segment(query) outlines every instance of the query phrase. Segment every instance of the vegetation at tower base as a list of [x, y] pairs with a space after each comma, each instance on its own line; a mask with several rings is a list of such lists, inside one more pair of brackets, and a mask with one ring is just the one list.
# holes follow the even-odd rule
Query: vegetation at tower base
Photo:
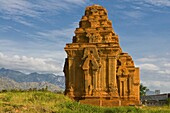
[[93, 5], [86, 8], [84, 15], [79, 23], [79, 28], [76, 28], [72, 43], [68, 44], [64, 48], [67, 54], [67, 57], [65, 61], [64, 71], [65, 75], [66, 83], [65, 94], [71, 98], [82, 103], [95, 105], [102, 106], [115, 106], [138, 105], [140, 102], [140, 91], [139, 87], [140, 85], [139, 68], [135, 67], [134, 63], [131, 56], [123, 52], [119, 44], [119, 39], [112, 27], [112, 22], [108, 18], [106, 9], [101, 6], [97, 5]]
[[23, 92], [17, 91], [19, 92], [6, 92], [0, 93], [0, 113], [46, 113], [128, 113], [169, 113], [170, 111], [170, 107], [166, 106], [160, 107], [144, 107], [146, 106], [140, 107], [131, 106], [125, 107], [102, 107], [87, 105], [82, 104], [78, 102], [73, 101], [69, 98], [68, 97], [63, 95], [64, 94], [56, 94], [51, 92], [45, 91], [21, 91]]

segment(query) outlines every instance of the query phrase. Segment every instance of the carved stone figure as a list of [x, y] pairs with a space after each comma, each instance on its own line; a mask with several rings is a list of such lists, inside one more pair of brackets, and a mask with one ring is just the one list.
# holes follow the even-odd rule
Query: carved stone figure
[[135, 67], [131, 56], [123, 52], [119, 44], [118, 36], [114, 31], [111, 24], [112, 23], [108, 18], [106, 9], [101, 6], [97, 5], [93, 5], [86, 8], [85, 14], [82, 18], [80, 22], [79, 27], [75, 31], [75, 36], [73, 36], [73, 42], [69, 44], [66, 44], [65, 48], [64, 48], [67, 53], [67, 57], [65, 60], [64, 72], [65, 74], [66, 83], [65, 95], [66, 95], [75, 100], [85, 104], [89, 104], [101, 106], [120, 106], [137, 105], [140, 103], [139, 86], [140, 81], [139, 74], [139, 68]]

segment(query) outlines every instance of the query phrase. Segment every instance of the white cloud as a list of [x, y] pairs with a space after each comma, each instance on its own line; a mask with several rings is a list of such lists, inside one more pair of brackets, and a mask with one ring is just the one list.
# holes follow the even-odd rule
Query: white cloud
[[66, 9], [70, 10], [71, 8], [76, 6], [78, 5], [80, 6], [86, 3], [84, 0], [59, 0], [55, 1], [57, 0], [40, 1], [35, 0], [34, 2], [23, 0], [1, 0], [0, 3], [0, 11], [7, 14], [12, 15], [25, 15], [31, 17], [35, 17], [43, 13], [43, 12], [47, 12], [57, 10]]
[[134, 2], [132, 3], [136, 2], [134, 3], [143, 5], [148, 6], [148, 4], [150, 4], [156, 6], [168, 6], [169, 8], [170, 4], [170, 0], [123, 0], [126, 2]]
[[153, 64], [139, 64], [138, 67], [139, 67], [143, 70], [147, 70], [152, 71], [159, 70], [159, 67]]
[[170, 63], [168, 62], [167, 62], [163, 64], [163, 70], [158, 73], [170, 75]]
[[74, 22], [69, 26], [72, 26], [68, 28], [64, 28], [60, 29], [49, 30], [38, 32], [35, 34], [35, 37], [39, 37], [41, 39], [46, 39], [51, 41], [60, 42], [60, 44], [65, 45], [65, 43], [67, 43], [71, 42], [73, 35], [74, 37], [74, 32], [77, 27], [78, 29], [78, 24], [79, 26], [78, 22]]
[[[48, 59], [52, 59], [47, 61], [49, 62], [47, 63], [53, 63], [55, 65], [63, 66], [64, 60], [66, 56], [66, 52], [64, 51], [64, 47], [66, 42], [69, 43], [71, 40], [72, 36], [69, 36], [70, 40], [70, 41], [65, 41], [64, 43], [64, 39], [66, 39], [66, 37], [60, 36], [61, 37], [57, 37], [57, 39], [53, 39], [52, 41], [42, 40], [43, 39], [39, 40], [23, 41], [17, 40], [19, 41], [9, 40], [5, 38], [7, 37], [2, 38], [1, 36], [0, 39], [0, 52], [8, 56], [13, 56], [17, 54], [19, 56], [24, 56], [37, 58]], [[45, 38], [51, 38], [49, 37], [42, 37]], [[0, 66], [1, 68], [1, 64]]]
[[32, 9], [36, 6], [35, 5], [28, 1], [24, 0], [1, 0], [0, 3], [0, 11], [10, 15], [25, 15], [33, 17], [35, 17], [38, 13]]
[[60, 10], [67, 11], [73, 10], [75, 6], [80, 6], [84, 5], [84, 4], [89, 1], [81, 0], [50, 0], [46, 1], [44, 0], [40, 1], [34, 0], [36, 1], [18, 0], [0, 0], [0, 13], [2, 13], [2, 14], [0, 18], [6, 19], [8, 20], [12, 20], [16, 22], [20, 23], [27, 26], [33, 26], [33, 24], [26, 19], [25, 16], [28, 17], [42, 19], [41, 17], [45, 14], [49, 14], [49, 15], [54, 13], [57, 14]]
[[62, 66], [61, 64], [57, 64], [55, 60], [51, 59], [36, 58], [32, 57], [22, 56], [17, 55], [11, 56], [4, 55], [4, 54], [0, 52], [0, 67], [8, 68], [17, 70], [25, 72], [39, 72], [43, 73], [47, 72], [52, 73], [50, 72], [55, 73], [61, 73], [62, 71]]
[[143, 13], [140, 11], [125, 11], [124, 13], [125, 15], [130, 17], [133, 18], [137, 19], [143, 17], [144, 13]]
[[60, 29], [54, 30], [49, 30], [42, 32], [37, 32], [37, 35], [41, 37], [45, 37], [51, 39], [55, 39], [66, 38], [66, 37], [71, 39], [71, 38], [74, 34], [74, 32], [75, 28], [66, 28], [68, 29], [64, 29], [58, 30]]
[[157, 59], [155, 58], [141, 58], [137, 59], [137, 61], [142, 62], [148, 62], [157, 61]]
[[161, 55], [149, 56], [141, 58], [140, 58], [136, 60], [138, 65], [141, 69], [141, 70], [140, 74], [141, 72], [140, 78], [141, 76], [141, 82], [145, 85], [150, 89], [154, 91], [154, 90], [159, 89], [162, 91], [160, 92], [167, 92], [169, 91], [170, 81], [169, 83], [170, 77], [170, 66], [169, 62], [170, 62], [169, 58], [170, 54], [165, 54], [167, 55]]
[[156, 6], [170, 6], [170, 0], [145, 0], [145, 2], [149, 3]]
[[0, 29], [1, 27], [0, 31], [5, 32], [6, 32], [12, 29], [12, 27], [10, 26], [6, 26], [0, 25]]
[[170, 63], [168, 63], [164, 64], [165, 67], [169, 67], [170, 69]]
[[2, 39], [1, 38], [0, 43], [2, 47], [5, 46], [14, 46], [15, 44], [16, 43], [11, 40]]
[[152, 71], [151, 70], [157, 73], [162, 74], [170, 74], [170, 65], [169, 61], [170, 62], [169, 58], [169, 54], [162, 56], [147, 57], [141, 58], [140, 58], [136, 60], [139, 67], [140, 65], [141, 69], [147, 71], [145, 70], [150, 71], [148, 70]]
[[158, 71], [158, 73], [163, 74], [170, 74], [170, 70], [168, 69], [169, 70], [166, 69], [164, 70]]
[[[150, 11], [158, 13], [168, 13], [169, 15], [169, 11], [162, 7], [170, 7], [170, 0], [122, 0], [122, 2], [126, 2], [130, 3], [129, 9], [130, 8], [131, 8], [135, 11], [137, 11], [142, 12], [140, 13], [143, 14], [138, 16], [143, 16], [147, 15], [148, 11]], [[134, 15], [132, 11], [132, 14], [131, 13], [131, 10], [129, 13], [130, 16], [131, 14], [132, 16]]]
[[152, 62], [157, 63], [159, 62], [159, 65], [161, 63], [168, 62], [168, 58], [163, 57], [159, 56], [161, 57], [155, 56], [149, 56], [147, 57], [139, 58], [135, 61], [142, 63], [147, 63], [151, 62], [154, 63]]
[[170, 89], [169, 90], [170, 82], [166, 81], [163, 82], [161, 81], [156, 80], [158, 81], [148, 80], [146, 81], [142, 81], [142, 83], [144, 86], [148, 86], [146, 87], [153, 91], [158, 90], [162, 91], [160, 92], [163, 93], [169, 93]]

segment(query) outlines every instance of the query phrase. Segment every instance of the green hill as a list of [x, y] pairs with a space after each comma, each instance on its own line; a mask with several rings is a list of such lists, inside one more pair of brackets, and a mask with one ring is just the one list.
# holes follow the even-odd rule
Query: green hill
[[77, 102], [75, 102], [71, 100], [67, 97], [62, 94], [56, 94], [51, 92], [45, 91], [24, 91], [22, 92], [1, 92], [0, 95], [0, 113], [7, 113], [5, 112], [12, 113], [57, 113], [151, 113], [149, 112], [156, 113], [166, 113], [170, 112], [170, 108], [168, 106], [164, 107], [140, 107], [114, 107], [110, 108], [104, 107], [99, 107], [88, 105], [84, 105]]

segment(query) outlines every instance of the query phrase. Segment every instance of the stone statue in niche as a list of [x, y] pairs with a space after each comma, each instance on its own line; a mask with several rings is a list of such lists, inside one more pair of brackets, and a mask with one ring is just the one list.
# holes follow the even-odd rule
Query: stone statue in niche
[[99, 63], [96, 61], [99, 60], [98, 53], [97, 54], [96, 49], [92, 48], [87, 48], [84, 50], [84, 54], [82, 60], [85, 60], [82, 67], [84, 69], [82, 70], [90, 68], [89, 67], [89, 63], [93, 64], [92, 65], [92, 67], [94, 70], [98, 70], [99, 68]]
[[87, 48], [84, 50], [84, 54], [82, 59], [83, 61], [83, 63], [82, 68], [84, 72], [85, 80], [88, 80], [85, 82], [85, 86], [86, 94], [86, 96], [88, 92], [88, 95], [92, 95], [96, 94], [96, 89], [95, 85], [96, 81], [96, 77], [97, 71], [98, 71], [100, 67], [99, 58], [96, 48]]

